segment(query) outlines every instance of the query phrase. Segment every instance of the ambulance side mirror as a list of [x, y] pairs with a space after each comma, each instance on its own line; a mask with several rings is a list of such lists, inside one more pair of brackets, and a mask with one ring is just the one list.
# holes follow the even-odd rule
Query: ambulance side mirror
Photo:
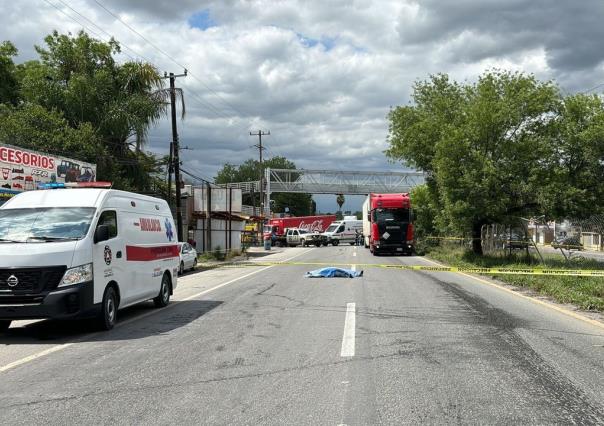
[[99, 225], [95, 231], [94, 238], [94, 242], [95, 244], [100, 242], [107, 241], [109, 238], [109, 226], [107, 225]]

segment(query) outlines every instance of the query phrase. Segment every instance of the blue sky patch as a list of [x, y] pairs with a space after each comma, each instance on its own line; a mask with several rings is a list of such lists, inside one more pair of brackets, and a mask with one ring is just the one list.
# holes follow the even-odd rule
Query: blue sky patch
[[325, 49], [327, 51], [331, 50], [335, 45], [336, 43], [336, 38], [334, 38], [323, 36], [319, 39], [314, 39], [303, 35], [299, 33], [296, 33], [302, 45], [309, 48], [313, 47], [319, 44], [321, 44]]
[[189, 17], [188, 22], [189, 25], [194, 28], [198, 28], [202, 30], [205, 30], [211, 27], [218, 26], [217, 22], [210, 17], [210, 13], [209, 9], [204, 9], [204, 10], [197, 12]]

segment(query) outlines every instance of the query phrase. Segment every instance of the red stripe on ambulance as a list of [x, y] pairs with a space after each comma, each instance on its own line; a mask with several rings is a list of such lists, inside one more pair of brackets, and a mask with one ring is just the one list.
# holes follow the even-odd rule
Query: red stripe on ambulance
[[126, 261], [151, 261], [179, 257], [179, 249], [178, 245], [171, 245], [169, 246], [155, 246], [151, 247], [131, 246], [126, 246]]

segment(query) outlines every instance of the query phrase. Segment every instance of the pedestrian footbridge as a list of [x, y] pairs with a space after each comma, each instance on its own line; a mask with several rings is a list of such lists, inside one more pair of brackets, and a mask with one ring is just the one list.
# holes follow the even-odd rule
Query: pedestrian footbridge
[[276, 169], [266, 168], [265, 173], [265, 189], [267, 193], [282, 193], [338, 194], [355, 195], [365, 195], [371, 193], [397, 193], [408, 192], [414, 187], [425, 182], [425, 173], [412, 171], [402, 172], [342, 171], [329, 170], [285, 169]]

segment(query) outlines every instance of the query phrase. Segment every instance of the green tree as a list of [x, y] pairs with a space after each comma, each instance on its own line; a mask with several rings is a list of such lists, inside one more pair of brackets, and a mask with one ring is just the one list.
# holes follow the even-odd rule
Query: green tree
[[446, 75], [433, 76], [427, 81], [415, 83], [413, 93], [414, 105], [396, 108], [389, 113], [390, 124], [388, 157], [428, 172], [435, 185], [432, 195], [442, 208], [435, 220], [452, 229], [472, 231], [474, 253], [482, 253], [480, 234], [482, 225], [493, 222], [506, 222], [518, 216], [530, 216], [543, 210], [542, 195], [551, 178], [548, 167], [552, 153], [551, 134], [556, 113], [560, 106], [561, 98], [557, 88], [552, 82], [539, 82], [532, 76], [519, 73], [492, 71], [481, 76], [476, 83], [462, 85], [450, 81]]
[[438, 208], [435, 201], [436, 197], [430, 192], [430, 188], [426, 183], [413, 188], [410, 194], [415, 218], [414, 222], [415, 228], [415, 236], [420, 239], [429, 236], [437, 234], [437, 218]]
[[119, 44], [113, 39], [106, 43], [92, 38], [82, 31], [75, 36], [60, 34], [56, 31], [45, 38], [45, 47], [35, 46], [41, 60], [19, 65], [20, 91], [26, 103], [37, 104], [49, 110], [60, 111], [69, 126], [75, 129], [87, 123], [94, 129], [104, 150], [113, 158], [112, 179], [118, 187], [143, 191], [149, 190], [154, 184], [154, 177], [158, 164], [154, 157], [139, 151], [145, 143], [148, 130], [166, 115], [169, 92], [163, 88], [163, 80], [152, 64], [138, 62], [128, 62], [118, 65], [113, 56], [121, 51]]
[[108, 156], [100, 142], [97, 134], [89, 123], [84, 123], [77, 128], [69, 127], [64, 117], [56, 110], [50, 111], [39, 105], [31, 104], [26, 104], [18, 107], [6, 106], [0, 107], [0, 141], [21, 147], [37, 150], [58, 155], [74, 157], [91, 162], [103, 161]]
[[0, 42], [0, 104], [4, 103], [16, 105], [18, 100], [18, 82], [16, 76], [16, 68], [13, 59], [17, 54], [18, 52], [14, 45], [8, 41]]
[[341, 210], [342, 206], [345, 202], [345, 198], [343, 194], [338, 194], [336, 200], [337, 203], [339, 207], [339, 210]]
[[[232, 182], [242, 182], [259, 181], [261, 168], [259, 161], [253, 159], [249, 159], [238, 166], [228, 163], [216, 174], [215, 181], [218, 185]], [[300, 216], [312, 214], [313, 210], [312, 198], [310, 194], [285, 193], [274, 193], [270, 195], [273, 202], [272, 206], [272, 210], [276, 212], [284, 212], [286, 207], [293, 216]], [[268, 167], [278, 169], [296, 169], [295, 164], [284, 157], [278, 156], [267, 159], [263, 162], [264, 168]], [[246, 194], [243, 199], [243, 204], [259, 206], [259, 194], [255, 194], [255, 200], [252, 200], [251, 194]]]
[[584, 218], [604, 212], [604, 187], [601, 182], [604, 175], [604, 101], [597, 95], [576, 94], [565, 98], [559, 109], [552, 132], [553, 154], [549, 160], [548, 167], [550, 175], [547, 188], [543, 193], [541, 202], [545, 205], [549, 216], [555, 218], [569, 217]]

